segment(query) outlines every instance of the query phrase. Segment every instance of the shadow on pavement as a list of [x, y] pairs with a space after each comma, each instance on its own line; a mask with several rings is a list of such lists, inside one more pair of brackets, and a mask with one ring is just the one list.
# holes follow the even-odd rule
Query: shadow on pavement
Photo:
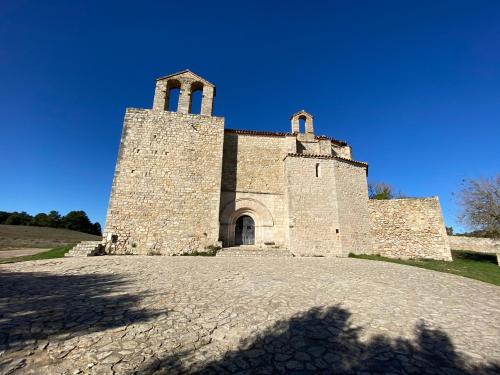
[[491, 363], [479, 365], [471, 363], [456, 353], [453, 345], [445, 332], [429, 328], [422, 322], [415, 327], [415, 341], [402, 338], [394, 339], [381, 335], [372, 338], [365, 342], [360, 340], [361, 328], [351, 325], [349, 311], [338, 306], [334, 306], [326, 309], [314, 308], [294, 316], [289, 320], [279, 321], [257, 337], [240, 341], [239, 350], [226, 352], [221, 360], [201, 363], [197, 355], [203, 348], [189, 352], [185, 352], [151, 361], [133, 374], [143, 374], [160, 373], [164, 374], [185, 373], [224, 374], [230, 373], [247, 374], [271, 374], [275, 373], [298, 374], [366, 374], [371, 373], [388, 374], [500, 374], [500, 365]]
[[33, 272], [0, 272], [0, 351], [21, 349], [38, 341], [53, 338], [68, 338], [111, 329], [151, 319], [163, 312], [146, 310], [138, 307], [144, 294], [129, 294], [126, 290], [127, 280], [118, 276], [107, 274], [71, 275], [55, 275]]

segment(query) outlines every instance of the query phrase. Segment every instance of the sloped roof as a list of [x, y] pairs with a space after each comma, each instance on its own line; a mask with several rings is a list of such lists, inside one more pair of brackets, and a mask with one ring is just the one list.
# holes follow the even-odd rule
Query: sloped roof
[[[296, 135], [295, 133], [285, 132], [281, 132], [259, 131], [247, 130], [229, 129], [225, 129], [225, 133], [229, 133], [247, 135], [261, 136], [280, 137], [292, 136]], [[340, 146], [348, 146], [347, 142], [339, 140], [334, 139], [330, 137], [323, 135], [315, 136], [315, 139], [320, 140], [329, 140], [334, 143]]]
[[323, 155], [311, 154], [288, 153], [285, 157], [285, 159], [288, 157], [314, 158], [319, 159], [332, 159], [347, 163], [356, 166], [364, 168], [366, 168], [366, 173], [368, 176], [368, 163], [363, 162], [350, 159], [343, 158], [338, 156]]
[[175, 76], [179, 76], [187, 74], [189, 74], [193, 76], [198, 80], [202, 82], [207, 85], [215, 87], [215, 85], [198, 75], [194, 73], [188, 69], [185, 69], [185, 70], [175, 73], [165, 76], [157, 78], [156, 80], [162, 80], [175, 77]]
[[292, 133], [282, 132], [261, 131], [248, 130], [230, 129], [225, 129], [225, 133], [229, 133], [247, 135], [263, 136], [280, 137], [290, 136], [294, 135]]

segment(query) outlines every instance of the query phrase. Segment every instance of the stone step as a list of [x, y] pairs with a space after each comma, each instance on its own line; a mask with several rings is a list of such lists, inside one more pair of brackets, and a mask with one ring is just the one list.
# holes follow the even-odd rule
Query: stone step
[[104, 248], [100, 241], [82, 241], [72, 248], [69, 252], [64, 255], [70, 257], [82, 257], [102, 255], [104, 254]]
[[239, 256], [244, 257], [291, 257], [294, 255], [286, 249], [278, 248], [270, 248], [264, 249], [252, 247], [242, 247], [236, 247], [224, 248], [217, 252], [216, 256], [220, 256], [235, 257]]

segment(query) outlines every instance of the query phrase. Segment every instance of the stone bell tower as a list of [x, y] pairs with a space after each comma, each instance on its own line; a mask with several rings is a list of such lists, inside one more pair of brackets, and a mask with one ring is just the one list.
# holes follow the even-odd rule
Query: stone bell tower
[[[215, 86], [211, 83], [200, 77], [188, 70], [157, 79], [153, 107], [154, 110], [161, 110], [181, 113], [185, 114], [192, 113], [192, 94], [197, 91], [202, 91], [202, 99], [200, 115], [207, 116], [212, 116], [213, 108], [213, 103], [215, 95]], [[172, 91], [176, 89], [180, 89], [178, 104], [177, 108], [169, 108], [170, 98]]]
[[[114, 253], [152, 254], [175, 255], [185, 252], [202, 251], [218, 244], [222, 154], [224, 134], [224, 118], [212, 116], [215, 85], [188, 70], [157, 79], [152, 109], [127, 108], [126, 112], [104, 233], [107, 252]], [[192, 95], [197, 91], [203, 91], [199, 114], [192, 113], [193, 102]], [[171, 108], [171, 97], [175, 89], [180, 89], [177, 108]]]

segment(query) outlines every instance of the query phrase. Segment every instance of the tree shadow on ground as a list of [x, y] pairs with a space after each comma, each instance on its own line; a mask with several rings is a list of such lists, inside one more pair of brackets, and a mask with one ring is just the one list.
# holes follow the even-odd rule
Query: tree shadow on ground
[[142, 309], [138, 306], [144, 295], [131, 295], [127, 293], [127, 280], [118, 276], [109, 274], [65, 275], [56, 275], [38, 272], [1, 272], [0, 277], [0, 351], [24, 349], [40, 341], [54, 338], [65, 339], [111, 329], [152, 319], [165, 312]]
[[453, 260], [471, 260], [481, 262], [490, 263], [496, 265], [498, 265], [496, 254], [484, 253], [479, 253], [464, 251], [453, 250], [452, 252]]
[[314, 308], [304, 313], [297, 314], [288, 320], [279, 321], [261, 334], [253, 338], [240, 341], [239, 350], [226, 352], [221, 360], [203, 360], [204, 348], [155, 359], [147, 364], [133, 374], [167, 374], [180, 373], [225, 374], [231, 373], [246, 374], [272, 374], [276, 373], [291, 374], [471, 374], [500, 374], [500, 366], [494, 363], [480, 364], [471, 363], [457, 353], [447, 334], [441, 330], [431, 329], [421, 322], [415, 328], [415, 340], [400, 338], [395, 339], [381, 335], [374, 337], [367, 341], [362, 341], [360, 337], [363, 328], [353, 326], [350, 320], [350, 312], [338, 306], [328, 308]]

